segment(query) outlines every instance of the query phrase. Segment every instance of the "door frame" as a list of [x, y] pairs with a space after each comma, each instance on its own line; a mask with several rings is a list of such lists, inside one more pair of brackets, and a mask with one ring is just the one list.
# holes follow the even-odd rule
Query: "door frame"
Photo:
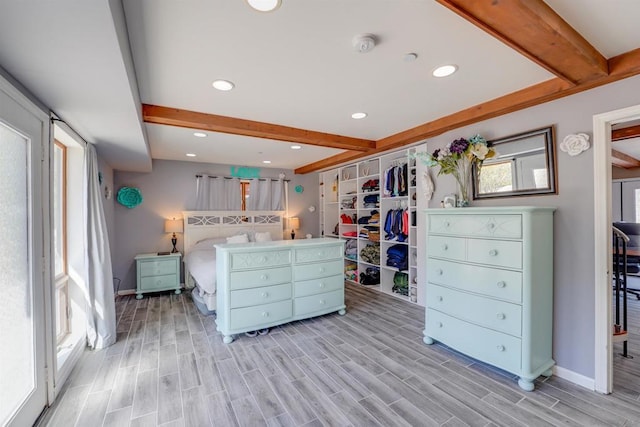
[[21, 85], [0, 69], [0, 89], [20, 106], [39, 120], [41, 124], [41, 146], [39, 162], [39, 173], [31, 177], [38, 180], [39, 191], [32, 196], [39, 197], [41, 211], [36, 218], [31, 218], [34, 223], [39, 223], [37, 227], [33, 227], [34, 230], [38, 229], [41, 235], [33, 237], [40, 240], [41, 252], [38, 256], [40, 265], [44, 304], [44, 374], [46, 398], [45, 407], [52, 404], [55, 397], [55, 385], [54, 381], [55, 369], [55, 353], [53, 299], [53, 295], [51, 287], [52, 279], [51, 227], [50, 220], [52, 213], [50, 203], [51, 184], [50, 149], [52, 135], [50, 117], [47, 109], [31, 99], [24, 93], [28, 93]]
[[607, 394], [612, 392], [613, 385], [612, 328], [613, 324], [612, 315], [611, 268], [612, 263], [611, 244], [611, 180], [611, 129], [614, 124], [640, 119], [640, 104], [592, 116], [594, 140], [593, 144], [594, 172], [594, 260], [595, 296], [595, 352], [594, 387], [596, 391]]

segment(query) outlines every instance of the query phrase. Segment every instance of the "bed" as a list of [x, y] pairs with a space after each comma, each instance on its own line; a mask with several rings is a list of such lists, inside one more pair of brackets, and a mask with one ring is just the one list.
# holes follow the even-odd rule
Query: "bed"
[[242, 239], [233, 237], [245, 234], [249, 241], [264, 241], [268, 236], [272, 240], [282, 240], [284, 220], [284, 211], [183, 211], [184, 231], [184, 251], [185, 283], [186, 289], [192, 289], [192, 297], [199, 310], [205, 314], [212, 314], [216, 309], [216, 271], [215, 244], [228, 243], [227, 238], [232, 237], [241, 243]]

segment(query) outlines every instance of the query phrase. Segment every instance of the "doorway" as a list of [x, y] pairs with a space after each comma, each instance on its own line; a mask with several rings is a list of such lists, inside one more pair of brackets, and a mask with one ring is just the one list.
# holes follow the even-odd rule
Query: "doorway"
[[44, 223], [47, 206], [43, 201], [48, 196], [43, 191], [43, 182], [48, 182], [48, 158], [45, 154], [49, 135], [48, 116], [34, 106], [4, 80], [0, 78], [0, 169], [2, 176], [0, 180], [0, 197], [4, 207], [1, 221], [3, 233], [0, 249], [0, 286], [3, 291], [3, 303], [0, 312], [0, 369], [0, 425], [13, 426], [32, 425], [47, 404], [47, 334], [45, 285], [47, 281], [46, 265], [48, 248], [47, 228]]
[[595, 301], [595, 390], [602, 393], [611, 393], [613, 388], [612, 297], [611, 288], [612, 278], [610, 266], [612, 265], [611, 240], [612, 207], [611, 188], [611, 137], [612, 125], [640, 119], [640, 105], [634, 106], [593, 116], [594, 142], [594, 201]]

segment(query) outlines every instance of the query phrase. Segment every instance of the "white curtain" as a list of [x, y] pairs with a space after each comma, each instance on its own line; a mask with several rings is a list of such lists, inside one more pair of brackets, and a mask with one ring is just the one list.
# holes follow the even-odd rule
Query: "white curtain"
[[285, 193], [284, 189], [285, 183], [284, 179], [273, 180], [269, 179], [252, 179], [250, 182], [250, 196], [247, 205], [247, 210], [285, 210], [285, 203], [284, 199]]
[[207, 175], [203, 175], [197, 178], [196, 197], [196, 210], [241, 210], [241, 188], [240, 179], [237, 178], [211, 177]]
[[86, 293], [87, 342], [92, 349], [101, 349], [112, 345], [116, 340], [116, 319], [111, 258], [106, 224], [102, 202], [102, 193], [98, 177], [99, 171], [96, 151], [92, 144], [87, 144], [85, 151], [84, 173], [85, 221], [85, 263], [86, 269], [85, 273]]

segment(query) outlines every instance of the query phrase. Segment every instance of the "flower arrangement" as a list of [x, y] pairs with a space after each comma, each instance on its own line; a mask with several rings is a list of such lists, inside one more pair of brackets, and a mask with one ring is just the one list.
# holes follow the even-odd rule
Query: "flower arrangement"
[[432, 154], [426, 153], [422, 156], [422, 160], [427, 166], [432, 167], [439, 166], [440, 168], [438, 175], [447, 174], [455, 175], [454, 176], [458, 184], [459, 195], [458, 206], [468, 206], [469, 202], [469, 186], [471, 178], [471, 168], [473, 164], [481, 165], [484, 160], [495, 156], [496, 152], [483, 137], [478, 134], [468, 139], [461, 138], [454, 140], [445, 147], [440, 149], [436, 149]]
[[117, 194], [117, 201], [122, 205], [130, 209], [135, 207], [142, 203], [143, 199], [142, 195], [139, 189], [134, 187], [125, 187], [120, 188]]

